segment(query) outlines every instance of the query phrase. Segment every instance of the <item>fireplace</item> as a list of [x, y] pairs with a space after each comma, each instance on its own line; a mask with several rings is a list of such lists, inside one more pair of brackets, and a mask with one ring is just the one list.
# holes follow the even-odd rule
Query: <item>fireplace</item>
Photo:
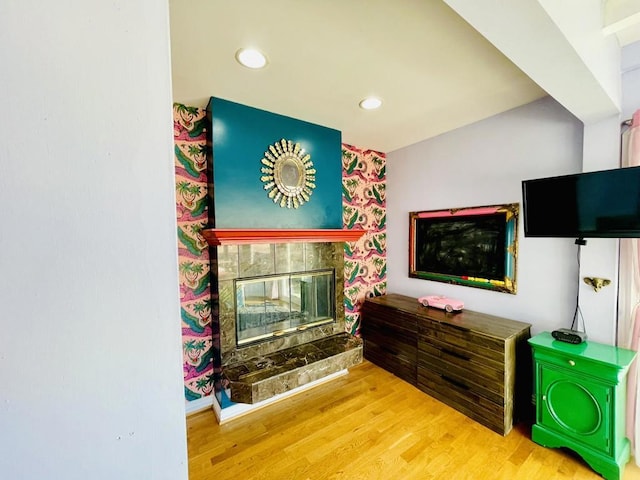
[[282, 274], [236, 279], [234, 283], [235, 294], [236, 342], [238, 347], [268, 340], [285, 335], [289, 335], [319, 326], [335, 322], [335, 271], [331, 269], [314, 271], [286, 273]]
[[215, 263], [217, 274], [220, 335], [220, 352], [226, 396], [236, 403], [253, 404], [346, 369], [363, 361], [361, 340], [345, 333], [344, 298], [344, 242], [294, 242], [290, 243], [264, 243], [217, 245]]
[[345, 331], [344, 308], [344, 244], [340, 242], [263, 243], [232, 245], [221, 245], [217, 247], [217, 260], [220, 333], [220, 352], [223, 369], [227, 366], [337, 334]]
[[[345, 309], [345, 264], [352, 268], [355, 263], [345, 263], [345, 242], [358, 242], [367, 227], [360, 219], [377, 218], [379, 208], [370, 216], [361, 212], [345, 225], [344, 211], [352, 216], [354, 202], [345, 208], [343, 193], [343, 163], [345, 158], [352, 159], [352, 153], [343, 158], [339, 131], [218, 99], [212, 98], [207, 109], [207, 161], [209, 227], [200, 232], [211, 247], [212, 324], [216, 335], [214, 358], [221, 374], [216, 381], [216, 396], [231, 383], [232, 402], [253, 403], [347, 368], [362, 361], [361, 341], [346, 332]], [[305, 149], [313, 152], [313, 165], [309, 161], [309, 153], [297, 163], [291, 156], [272, 152], [279, 148], [274, 139], [304, 137]], [[364, 172], [377, 184], [382, 177], [379, 165], [369, 171], [367, 163], [360, 163], [358, 155], [357, 184], [365, 184]], [[300, 194], [306, 201], [303, 208], [285, 208], [278, 198], [289, 193]], [[251, 285], [249, 279], [257, 279], [259, 313], [246, 311]], [[283, 298], [280, 282], [294, 282], [300, 279], [300, 298]], [[298, 166], [293, 182], [283, 184], [278, 165], [291, 166], [293, 161]], [[333, 281], [328, 283], [314, 274], [320, 271], [333, 271]], [[384, 186], [373, 188], [373, 197], [384, 198]], [[309, 276], [311, 289], [304, 294], [301, 279]], [[308, 195], [313, 190], [313, 202], [295, 190], [300, 188]], [[333, 290], [330, 300], [322, 301], [328, 288]], [[243, 281], [245, 289], [244, 298], [237, 292]], [[225, 126], [224, 131], [213, 127], [216, 121]], [[269, 282], [278, 282], [277, 293]], [[256, 188], [256, 179], [263, 183], [263, 188]], [[259, 128], [246, 129], [248, 123]], [[374, 200], [366, 197], [367, 206]], [[357, 290], [359, 285], [354, 285], [350, 293]]]

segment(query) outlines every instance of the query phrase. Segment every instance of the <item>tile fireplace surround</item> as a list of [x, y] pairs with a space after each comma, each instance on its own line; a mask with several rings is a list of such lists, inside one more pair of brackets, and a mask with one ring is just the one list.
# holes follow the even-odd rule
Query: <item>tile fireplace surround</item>
[[[344, 242], [327, 242], [263, 243], [217, 246], [217, 256], [221, 365], [231, 391], [231, 400], [240, 403], [255, 403], [358, 364], [362, 361], [362, 347], [360, 339], [345, 334], [344, 294]], [[331, 323], [245, 346], [238, 346], [236, 340], [235, 289], [234, 280], [239, 278], [256, 277], [295, 272], [318, 271], [332, 268], [335, 272], [335, 291], [336, 321]]]

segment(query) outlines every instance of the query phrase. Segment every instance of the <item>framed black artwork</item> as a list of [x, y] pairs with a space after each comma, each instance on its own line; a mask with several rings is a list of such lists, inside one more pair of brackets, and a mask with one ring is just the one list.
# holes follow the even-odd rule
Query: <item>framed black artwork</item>
[[487, 289], [514, 294], [516, 289], [517, 236], [518, 229], [519, 203], [499, 205], [430, 211], [410, 212], [409, 250], [409, 276], [423, 279]]

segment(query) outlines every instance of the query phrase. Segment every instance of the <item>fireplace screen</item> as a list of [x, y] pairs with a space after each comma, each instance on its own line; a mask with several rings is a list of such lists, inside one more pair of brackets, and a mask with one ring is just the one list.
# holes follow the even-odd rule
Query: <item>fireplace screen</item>
[[312, 327], [335, 322], [335, 271], [326, 270], [291, 273], [235, 280], [236, 304], [236, 338], [239, 346], [307, 329]]

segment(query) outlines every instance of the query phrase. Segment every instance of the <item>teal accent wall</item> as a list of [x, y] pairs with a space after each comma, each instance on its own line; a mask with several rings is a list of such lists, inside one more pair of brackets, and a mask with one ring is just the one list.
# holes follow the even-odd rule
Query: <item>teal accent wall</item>
[[[218, 98], [211, 97], [208, 108], [211, 124], [213, 151], [213, 196], [214, 214], [212, 219], [216, 228], [342, 228], [342, 183], [341, 132], [336, 130]], [[261, 180], [261, 160], [269, 146], [284, 138], [300, 144], [309, 154], [316, 170], [316, 186], [309, 200], [297, 209], [282, 208], [269, 198]]]

